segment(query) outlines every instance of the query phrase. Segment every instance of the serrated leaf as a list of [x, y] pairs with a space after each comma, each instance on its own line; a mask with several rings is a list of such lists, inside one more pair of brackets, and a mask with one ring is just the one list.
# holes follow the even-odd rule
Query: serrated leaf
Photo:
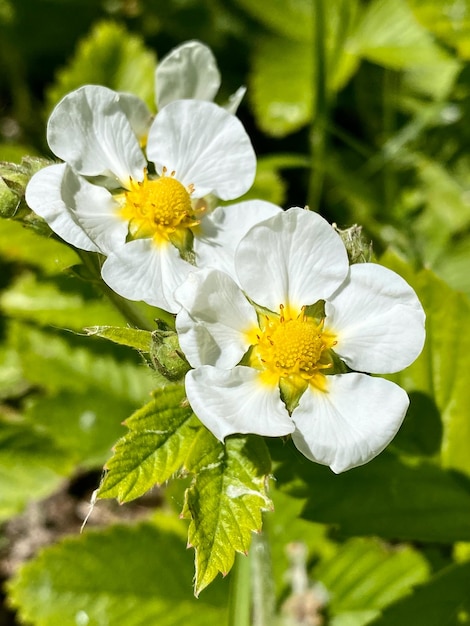
[[48, 496], [59, 487], [65, 476], [70, 472], [72, 465], [72, 460], [67, 453], [59, 448], [52, 439], [45, 434], [39, 432], [31, 425], [22, 421], [8, 422], [6, 418], [0, 417], [0, 492], [2, 496], [0, 500], [0, 520], [5, 520], [20, 512], [30, 500]]
[[470, 562], [459, 565], [453, 565], [439, 572], [427, 583], [417, 588], [413, 594], [399, 601], [384, 611], [382, 616], [372, 622], [370, 626], [414, 626], [418, 624], [425, 624], [431, 626], [455, 625], [468, 623], [470, 614]]
[[145, 48], [141, 39], [135, 35], [129, 34], [123, 26], [113, 22], [101, 22], [95, 26], [90, 35], [81, 41], [74, 58], [68, 67], [59, 72], [56, 84], [49, 89], [47, 93], [48, 108], [51, 109], [64, 95], [85, 84], [97, 84], [105, 86], [117, 91], [130, 92], [140, 97], [149, 107], [154, 108], [154, 74], [156, 61], [153, 53]]
[[93, 326], [83, 329], [91, 336], [98, 336], [106, 339], [112, 342], [130, 347], [144, 353], [149, 353], [152, 335], [152, 332], [139, 329], [113, 326]]
[[103, 498], [116, 498], [121, 502], [127, 502], [140, 496], [156, 485], [166, 481], [181, 468], [194, 439], [195, 434], [200, 426], [185, 398], [184, 386], [180, 384], [170, 384], [156, 391], [152, 401], [134, 413], [125, 423], [130, 431], [119, 440], [114, 449], [114, 455], [106, 464], [107, 473], [100, 487], [98, 497]]
[[430, 567], [424, 556], [412, 548], [404, 545], [390, 546], [373, 539], [352, 538], [341, 545], [334, 555], [322, 560], [313, 570], [313, 576], [325, 586], [329, 597], [328, 610], [334, 625], [349, 624], [363, 625], [380, 614], [381, 609], [391, 604], [398, 599], [408, 594], [412, 588], [428, 579]]
[[38, 626], [89, 624], [95, 626], [107, 624], [127, 626], [172, 626], [183, 624], [202, 626], [225, 623], [227, 618], [226, 609], [227, 600], [224, 587], [213, 586], [201, 600], [195, 600], [190, 591], [192, 566], [190, 553], [185, 550], [184, 541], [179, 533], [168, 529], [167, 525], [146, 523], [135, 526], [115, 526], [99, 532], [86, 531], [79, 537], [71, 537], [41, 552], [39, 556], [23, 566], [8, 587], [10, 601], [18, 610], [22, 621]]
[[43, 326], [49, 325], [79, 331], [91, 323], [108, 323], [121, 324], [125, 321], [119, 312], [106, 300], [91, 290], [87, 294], [84, 284], [73, 276], [63, 276], [46, 279], [40, 279], [31, 273], [23, 272], [12, 285], [0, 295], [0, 306], [6, 314], [13, 318], [31, 321]]
[[441, 414], [443, 429], [441, 448], [441, 461], [444, 467], [457, 469], [470, 475], [470, 422], [468, 418], [468, 408], [470, 404], [470, 388], [464, 374], [470, 368], [470, 335], [467, 330], [470, 313], [470, 300], [462, 294], [454, 291], [427, 269], [416, 273], [396, 256], [389, 254], [382, 258], [382, 262], [402, 275], [415, 289], [424, 307], [427, 317], [426, 323], [427, 335], [425, 346], [421, 355], [408, 369], [389, 377], [409, 391], [419, 391], [429, 396]]
[[88, 338], [70, 337], [74, 340], [72, 344], [64, 336], [15, 322], [11, 326], [11, 344], [19, 353], [24, 376], [28, 380], [52, 392], [62, 391], [83, 392], [90, 388], [94, 388], [132, 402], [141, 403], [160, 381], [159, 376], [143, 364], [141, 366], [129, 361], [119, 361], [112, 355], [104, 354], [98, 355], [91, 348]]
[[263, 439], [255, 436], [244, 436], [228, 437], [223, 445], [207, 429], [201, 429], [186, 461], [186, 469], [195, 474], [194, 483], [187, 489], [183, 515], [191, 519], [188, 534], [188, 540], [195, 550], [195, 594], [199, 594], [220, 572], [225, 575], [232, 567], [236, 552], [247, 553], [250, 544], [252, 531], [260, 531], [262, 524], [262, 511], [271, 508], [271, 502], [266, 493], [266, 482], [270, 467], [269, 455]]
[[299, 459], [291, 459], [276, 471], [276, 478], [287, 492], [307, 499], [301, 517], [317, 522], [335, 525], [344, 536], [363, 535], [376, 535], [389, 539], [410, 540], [447, 543], [470, 540], [470, 481], [460, 474], [444, 470], [431, 463], [408, 464], [388, 452], [384, 452], [368, 464], [340, 475], [334, 475], [325, 467]]

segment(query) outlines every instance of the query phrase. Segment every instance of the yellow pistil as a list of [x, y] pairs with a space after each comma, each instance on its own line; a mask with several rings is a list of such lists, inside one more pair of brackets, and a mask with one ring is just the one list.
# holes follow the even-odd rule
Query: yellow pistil
[[120, 212], [121, 217], [129, 222], [129, 233], [132, 238], [152, 237], [156, 243], [163, 243], [171, 241], [176, 245], [179, 240], [183, 241], [188, 229], [198, 224], [192, 204], [190, 195], [193, 191], [193, 187], [185, 188], [175, 177], [174, 171], [167, 177], [165, 168], [160, 178], [153, 180], [146, 176], [142, 182], [131, 181], [130, 189], [123, 194], [123, 206]]
[[268, 384], [277, 384], [285, 382], [299, 391], [304, 391], [309, 383], [324, 390], [326, 384], [322, 370], [332, 367], [332, 360], [329, 350], [336, 342], [332, 335], [323, 331], [324, 320], [317, 321], [305, 315], [304, 307], [298, 316], [285, 316], [286, 308], [281, 304], [279, 317], [271, 317], [265, 316], [262, 330], [257, 333], [257, 341], [253, 346], [250, 354], [249, 365], [262, 371], [262, 379]]

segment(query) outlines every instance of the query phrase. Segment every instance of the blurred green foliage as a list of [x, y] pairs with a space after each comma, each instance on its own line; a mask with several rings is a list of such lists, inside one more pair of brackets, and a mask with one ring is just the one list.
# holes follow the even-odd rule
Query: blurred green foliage
[[[90, 278], [84, 258], [55, 238], [24, 204], [24, 187], [33, 171], [52, 157], [45, 142], [45, 125], [52, 108], [66, 92], [90, 81], [137, 94], [154, 110], [154, 71], [157, 60], [186, 39], [199, 39], [212, 47], [222, 73], [221, 103], [243, 83], [249, 89], [239, 111], [259, 157], [258, 176], [248, 197], [261, 197], [287, 207], [308, 205], [342, 228], [358, 223], [381, 261], [405, 277], [416, 289], [426, 310], [428, 338], [424, 353], [414, 365], [393, 378], [411, 394], [410, 414], [390, 450], [368, 465], [338, 477], [296, 455], [288, 443], [269, 442], [276, 484], [270, 491], [277, 511], [266, 516], [267, 535], [271, 538], [277, 604], [290, 619], [287, 543], [299, 541], [309, 548], [305, 571], [326, 588], [326, 623], [331, 626], [461, 624], [470, 622], [468, 563], [454, 564], [455, 544], [466, 559], [470, 537], [470, 427], [467, 370], [469, 366], [470, 224], [470, 0], [270, 0], [269, 4], [241, 0], [0, 0], [0, 160], [14, 162], [0, 165], [0, 237], [0, 518], [4, 521], [57, 490], [65, 479], [103, 466], [118, 438], [117, 460], [129, 441], [141, 436], [130, 428], [141, 419], [155, 420], [150, 395], [164, 380], [148, 366], [146, 351], [133, 352], [143, 337], [113, 331], [128, 321]], [[51, 547], [24, 567], [8, 588], [10, 601], [19, 611], [17, 624], [78, 624], [138, 626], [149, 624], [217, 623], [226, 618], [227, 585], [218, 581], [196, 605], [190, 591], [192, 568], [185, 546], [185, 524], [162, 514], [139, 526], [110, 528]], [[198, 465], [194, 457], [166, 459], [165, 445], [178, 453], [179, 429], [170, 438], [153, 431], [122, 487], [135, 496], [154, 482], [167, 479], [185, 461], [189, 471]], [[212, 553], [200, 572], [227, 570], [232, 555]], [[194, 482], [186, 504], [196, 507], [201, 483]], [[143, 305], [138, 313], [151, 323], [156, 312]], [[222, 532], [225, 526], [207, 514], [207, 523]], [[246, 548], [246, 529], [240, 530], [239, 546]], [[134, 412], [127, 435], [121, 423]], [[91, 339], [83, 329], [100, 325]], [[215, 472], [210, 488], [225, 477]], [[180, 513], [184, 498], [173, 496]], [[204, 528], [192, 528], [192, 535], [199, 538]], [[165, 444], [157, 455], [154, 439]]]

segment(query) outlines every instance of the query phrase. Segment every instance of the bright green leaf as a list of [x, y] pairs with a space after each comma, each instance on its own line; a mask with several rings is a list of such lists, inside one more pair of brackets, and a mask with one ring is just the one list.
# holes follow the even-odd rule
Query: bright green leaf
[[196, 595], [210, 583], [220, 571], [225, 575], [232, 567], [236, 552], [247, 553], [250, 544], [252, 531], [260, 531], [262, 524], [261, 512], [273, 506], [266, 494], [266, 482], [270, 467], [269, 454], [262, 438], [251, 436], [228, 437], [223, 445], [207, 429], [201, 429], [186, 461], [186, 469], [195, 474], [194, 481], [187, 491], [184, 512], [185, 517], [191, 518], [188, 535], [189, 543], [195, 548], [196, 560], [195, 591]]
[[325, 586], [329, 597], [328, 609], [332, 625], [337, 626], [344, 624], [361, 626], [380, 614], [380, 610], [407, 594], [414, 586], [427, 580], [429, 576], [429, 565], [424, 557], [417, 551], [406, 545], [390, 546], [373, 539], [354, 538], [341, 545], [335, 554], [321, 561], [313, 570], [313, 576]]
[[193, 414], [190, 405], [186, 402], [184, 387], [180, 384], [170, 384], [165, 387], [155, 391], [153, 400], [137, 411], [125, 422], [130, 431], [115, 445], [114, 455], [106, 464], [107, 473], [99, 489], [99, 498], [116, 498], [121, 502], [129, 501], [142, 495], [157, 484], [161, 484], [181, 469], [200, 424]]
[[62, 276], [45, 280], [37, 278], [34, 274], [23, 272], [12, 285], [0, 295], [0, 305], [6, 314], [13, 318], [31, 321], [43, 326], [50, 325], [57, 327], [80, 331], [92, 323], [108, 323], [121, 324], [125, 321], [117, 310], [111, 306], [109, 302], [99, 295], [92, 292], [86, 295], [79, 290], [84, 291], [84, 284], [73, 276]]
[[20, 323], [11, 323], [11, 344], [17, 351], [20, 356], [24, 376], [30, 382], [41, 386], [51, 392], [68, 391], [83, 393], [92, 388], [119, 398], [136, 403], [137, 406], [148, 398], [148, 394], [161, 382], [161, 377], [144, 365], [137, 365], [129, 361], [120, 362], [112, 355], [94, 353], [89, 344], [91, 339], [71, 337], [74, 341], [75, 345], [67, 341], [65, 337], [53, 332], [36, 329]]
[[0, 491], [1, 495], [0, 504], [0, 520], [4, 520], [20, 512], [29, 501], [46, 497], [57, 489], [71, 469], [71, 458], [56, 445], [54, 441], [44, 434], [37, 431], [33, 426], [17, 419], [13, 422], [1, 417], [0, 422]]
[[456, 48], [460, 57], [466, 60], [470, 60], [470, 4], [469, 0], [408, 0], [408, 3], [416, 18], [422, 25], [444, 41], [449, 45]]
[[270, 0], [269, 7], [262, 3], [251, 2], [250, 0], [235, 0], [238, 4], [254, 17], [278, 34], [294, 40], [310, 41], [313, 27], [314, 11], [314, 6], [311, 0]]
[[118, 344], [131, 347], [141, 352], [146, 353], [150, 352], [150, 348], [152, 333], [149, 331], [125, 327], [107, 326], [94, 326], [84, 329], [88, 335], [101, 337]]
[[439, 572], [427, 583], [417, 588], [413, 594], [401, 600], [384, 611], [382, 616], [372, 622], [369, 626], [416, 626], [421, 623], [430, 626], [454, 626], [468, 624], [470, 620], [470, 562], [459, 565], [453, 565]]
[[395, 256], [388, 254], [380, 260], [389, 267], [401, 274], [415, 289], [424, 307], [427, 317], [426, 323], [427, 335], [424, 349], [420, 357], [407, 369], [390, 377], [395, 381], [409, 391], [417, 391], [428, 394], [440, 412], [443, 426], [441, 450], [441, 460], [444, 467], [457, 469], [470, 475], [470, 422], [468, 418], [468, 408], [470, 404], [470, 388], [464, 374], [470, 367], [470, 335], [467, 330], [470, 313], [470, 303], [468, 298], [462, 294], [454, 291], [427, 269], [416, 274]]
[[61, 71], [58, 75], [57, 82], [47, 93], [48, 108], [51, 109], [64, 95], [85, 84], [97, 84], [106, 86], [117, 91], [130, 92], [140, 97], [149, 107], [154, 108], [154, 88], [155, 54], [145, 49], [141, 39], [135, 35], [129, 34], [123, 26], [113, 22], [102, 22], [95, 26], [89, 37], [82, 40], [70, 65]]
[[42, 551], [40, 555], [22, 567], [9, 586], [10, 601], [19, 611], [21, 621], [40, 626], [87, 624], [91, 626], [111, 625], [134, 626], [171, 626], [187, 624], [198, 626], [227, 623], [225, 585], [215, 585], [198, 601], [189, 592], [192, 573], [191, 557], [180, 534], [168, 529], [166, 525], [145, 523], [135, 526], [115, 526], [99, 532], [86, 531], [79, 537], [70, 537], [56, 545]]
[[27, 263], [39, 268], [48, 274], [57, 274], [66, 268], [77, 263], [78, 259], [76, 253], [69, 247], [53, 239], [41, 237], [35, 233], [25, 229], [21, 223], [7, 220], [1, 222], [0, 235], [0, 255], [8, 261]]

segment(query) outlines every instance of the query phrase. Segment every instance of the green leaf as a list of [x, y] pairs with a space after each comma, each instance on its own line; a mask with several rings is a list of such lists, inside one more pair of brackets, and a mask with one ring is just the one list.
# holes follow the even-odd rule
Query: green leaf
[[[361, 626], [379, 615], [382, 609], [410, 592], [412, 587], [427, 580], [429, 576], [429, 565], [426, 560], [419, 552], [406, 545], [390, 546], [373, 539], [354, 538], [341, 545], [334, 555], [322, 560], [313, 570], [312, 575], [325, 586], [329, 597], [328, 609], [332, 626], [340, 626], [344, 624]], [[402, 622], [396, 622], [401, 626]]]
[[59, 334], [33, 328], [21, 323], [16, 322], [11, 324], [11, 344], [17, 351], [20, 356], [24, 376], [29, 382], [39, 385], [50, 392], [68, 391], [82, 393], [94, 389], [121, 399], [140, 404], [162, 380], [144, 364], [138, 365], [129, 361], [118, 361], [115, 354], [96, 354], [91, 348], [90, 339], [71, 336], [70, 341]]
[[[277, 34], [270, 34], [257, 38], [249, 83], [250, 87], [248, 92], [259, 127], [265, 132], [274, 136], [284, 136], [299, 129], [311, 121], [316, 115], [317, 82], [321, 74], [317, 69], [319, 63], [326, 64], [325, 75], [325, 89], [331, 97], [345, 85], [357, 68], [359, 60], [352, 35], [358, 11], [358, 3], [341, 0], [332, 0], [324, 5], [324, 23], [319, 29], [320, 33], [309, 25], [314, 21], [302, 22], [297, 19], [295, 33], [308, 24], [304, 36], [300, 37], [284, 32]], [[317, 50], [320, 46], [324, 48], [325, 59], [318, 59]], [[308, 2], [309, 19], [315, 16], [312, 3]], [[283, 23], [288, 23], [288, 17], [283, 17]], [[271, 17], [271, 10], [267, 11], [262, 10]], [[317, 41], [316, 36], [321, 36], [322, 41]], [[287, 4], [281, 0], [278, 4]]]
[[195, 548], [196, 558], [195, 592], [197, 596], [221, 571], [225, 575], [232, 567], [236, 552], [247, 553], [250, 544], [252, 531], [260, 531], [262, 524], [261, 512], [273, 506], [266, 494], [266, 483], [270, 468], [269, 454], [262, 438], [251, 436], [228, 437], [224, 445], [205, 429], [201, 429], [186, 461], [186, 469], [195, 474], [194, 481], [187, 491], [183, 515], [191, 519], [188, 535], [189, 543]]
[[42, 551], [39, 556], [23, 566], [8, 587], [10, 602], [18, 609], [21, 621], [39, 626], [88, 624], [94, 626], [106, 624], [133, 626], [192, 624], [190, 626], [203, 626], [227, 623], [225, 585], [213, 586], [200, 600], [196, 600], [189, 591], [192, 572], [191, 554], [186, 550], [182, 533], [173, 529], [163, 518], [159, 522], [142, 524], [135, 526], [115, 526], [99, 532], [86, 532], [79, 537], [66, 538], [58, 544]]
[[87, 286], [74, 276], [63, 276], [46, 279], [40, 279], [32, 273], [24, 272], [19, 277], [12, 285], [0, 295], [0, 305], [6, 314], [13, 318], [31, 321], [43, 326], [51, 325], [57, 327], [80, 331], [92, 323], [108, 323], [121, 324], [126, 320], [102, 296], [89, 289], [89, 293], [85, 293]]
[[71, 470], [71, 458], [55, 444], [53, 440], [32, 426], [17, 418], [13, 422], [0, 415], [0, 491], [2, 495], [0, 502], [0, 520], [5, 520], [22, 511], [25, 505], [33, 499], [40, 499], [49, 495], [57, 489], [64, 478]]
[[314, 12], [311, 0], [270, 0], [269, 9], [262, 3], [256, 3], [249, 0], [236, 0], [237, 3], [250, 14], [276, 33], [294, 40], [310, 41], [313, 27]]
[[427, 583], [416, 589], [413, 594], [399, 601], [384, 611], [382, 616], [372, 622], [370, 626], [414, 626], [418, 624], [426, 624], [426, 626], [436, 626], [464, 624], [468, 623], [470, 618], [470, 597], [469, 593], [470, 563], [459, 565], [453, 565], [439, 572]]
[[307, 500], [301, 516], [312, 521], [335, 525], [344, 536], [376, 535], [389, 539], [410, 540], [445, 543], [470, 540], [470, 481], [460, 474], [443, 470], [428, 462], [408, 464], [385, 451], [368, 464], [340, 475], [334, 475], [328, 468], [297, 458], [283, 464], [276, 473], [279, 484], [289, 493]]
[[117, 91], [130, 92], [140, 97], [150, 108], [154, 108], [154, 74], [156, 61], [153, 53], [145, 49], [141, 38], [128, 33], [124, 27], [114, 22], [101, 22], [95, 26], [90, 35], [82, 40], [73, 59], [68, 67], [59, 72], [56, 84], [47, 91], [48, 110], [52, 108], [64, 95], [85, 84], [97, 84], [105, 86]]
[[118, 344], [131, 347], [141, 352], [146, 353], [150, 352], [150, 346], [152, 338], [152, 333], [149, 331], [131, 328], [112, 326], [93, 326], [84, 329], [88, 335], [101, 337]]
[[467, 330], [470, 313], [470, 300], [462, 294], [454, 291], [427, 269], [416, 273], [397, 257], [390, 253], [380, 259], [383, 263], [403, 276], [415, 289], [424, 307], [427, 317], [426, 323], [427, 335], [425, 347], [420, 357], [408, 369], [389, 377], [409, 391], [419, 391], [429, 396], [441, 414], [443, 429], [440, 457], [443, 467], [457, 469], [470, 475], [470, 422], [468, 418], [468, 408], [470, 404], [470, 388], [464, 374], [470, 367], [470, 335]]
[[301, 42], [290, 41], [274, 36], [259, 37], [257, 42], [256, 53], [253, 60], [249, 94], [258, 125], [264, 132], [277, 137], [281, 137], [297, 130], [309, 122], [313, 115], [314, 98], [313, 89], [314, 85], [313, 66], [310, 42]]
[[456, 48], [458, 55], [463, 59], [470, 60], [470, 4], [469, 0], [408, 0], [408, 3], [416, 18], [425, 28], [432, 32], [441, 39], [448, 45]]
[[75, 252], [69, 247], [53, 239], [39, 236], [30, 230], [25, 229], [21, 223], [7, 220], [1, 222], [0, 235], [0, 256], [11, 262], [22, 262], [39, 268], [48, 275], [56, 274], [78, 262], [78, 258]]
[[171, 384], [154, 392], [154, 397], [152, 401], [134, 413], [125, 423], [130, 430], [115, 446], [114, 455], [106, 464], [107, 472], [99, 490], [99, 498], [116, 498], [121, 502], [127, 502], [140, 496], [156, 485], [164, 482], [181, 469], [200, 424], [186, 400], [184, 386], [180, 384]]

